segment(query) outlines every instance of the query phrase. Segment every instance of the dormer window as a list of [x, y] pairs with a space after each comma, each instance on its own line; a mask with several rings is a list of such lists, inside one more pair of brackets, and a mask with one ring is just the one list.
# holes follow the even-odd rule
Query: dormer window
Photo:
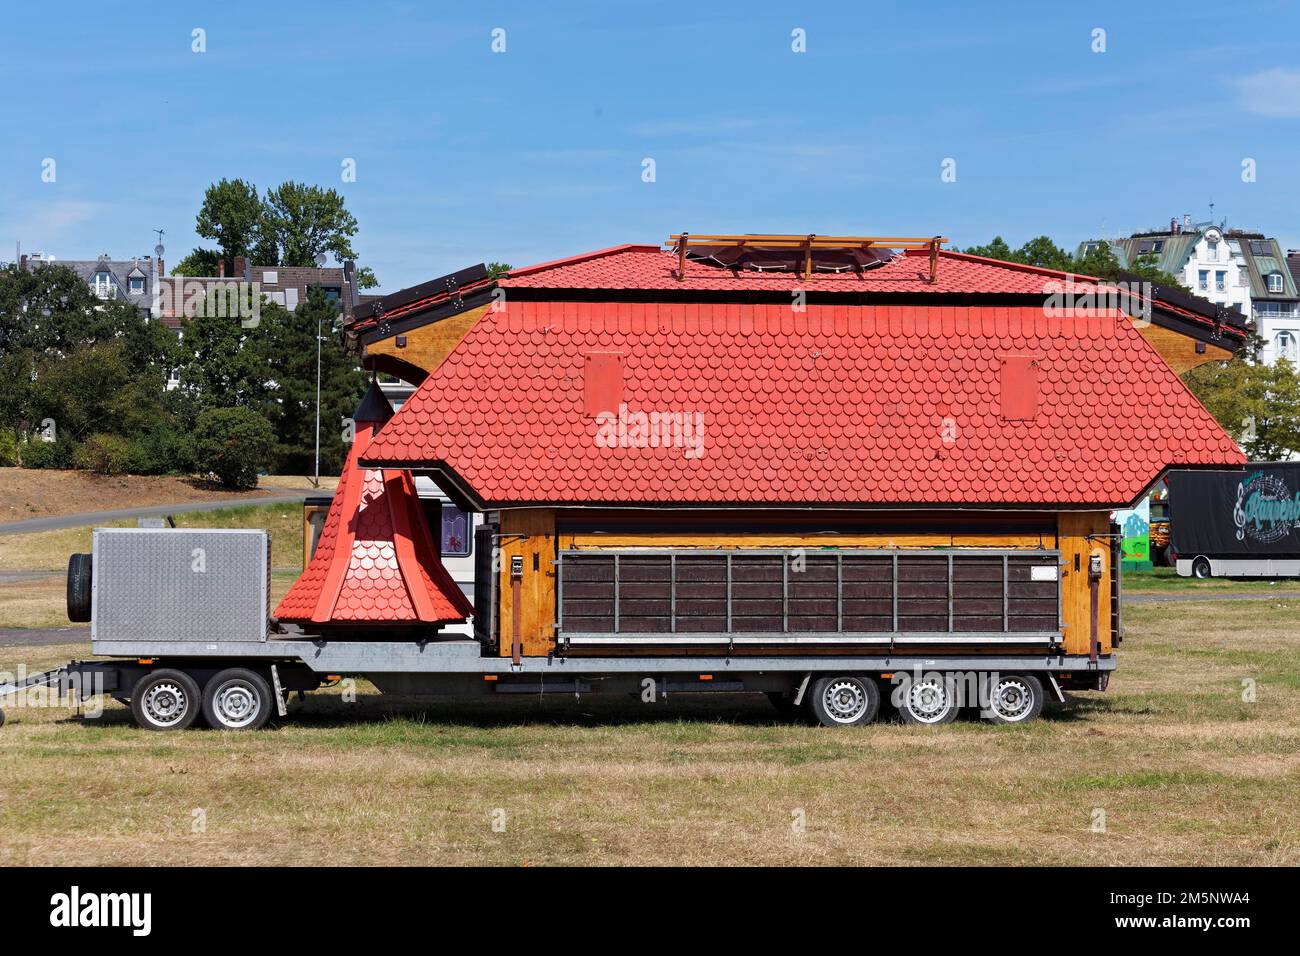
[[1284, 290], [1284, 282], [1283, 277], [1278, 271], [1267, 275], [1268, 285], [1268, 291], [1271, 293], [1282, 293]]
[[134, 276], [129, 278], [129, 292], [134, 295], [137, 294], [144, 294], [145, 290], [145, 278], [142, 276], [136, 277]]
[[104, 299], [112, 298], [114, 294], [114, 285], [112, 275], [109, 271], [99, 271], [94, 274], [92, 286], [94, 292], [99, 298]]

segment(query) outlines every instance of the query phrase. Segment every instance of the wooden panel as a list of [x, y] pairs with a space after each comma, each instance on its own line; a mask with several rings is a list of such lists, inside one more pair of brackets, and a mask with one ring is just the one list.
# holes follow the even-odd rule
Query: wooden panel
[[[527, 656], [547, 656], [554, 648], [556, 538], [554, 528], [554, 511], [550, 509], [505, 510], [501, 513], [500, 576], [500, 655], [511, 656], [514, 637], [514, 598], [511, 576], [511, 559], [517, 555], [523, 558], [520, 611], [522, 655]], [[599, 571], [593, 567], [588, 573], [587, 583], [599, 581]]]
[[[1109, 516], [1107, 512], [1068, 512], [1059, 514], [1060, 548], [1064, 565], [1062, 584], [1062, 613], [1064, 625], [1064, 647], [1068, 654], [1089, 654], [1091, 619], [1091, 598], [1088, 571], [1089, 559], [1094, 550], [1102, 555], [1103, 575], [1099, 587], [1098, 627], [1102, 654], [1109, 654], [1111, 650], [1109, 563], [1109, 543], [1106, 535], [1109, 529]], [[1096, 536], [1090, 540], [1087, 535]]]
[[1169, 329], [1151, 324], [1138, 324], [1139, 330], [1145, 339], [1152, 345], [1174, 372], [1179, 375], [1208, 361], [1225, 361], [1232, 358], [1232, 351], [1206, 343], [1204, 353], [1196, 352], [1197, 340]]
[[[426, 376], [440, 364], [491, 306], [489, 304], [394, 335], [365, 346], [365, 367], [395, 375], [411, 382], [412, 368], [421, 370]], [[397, 345], [399, 334], [405, 342], [404, 348]]]

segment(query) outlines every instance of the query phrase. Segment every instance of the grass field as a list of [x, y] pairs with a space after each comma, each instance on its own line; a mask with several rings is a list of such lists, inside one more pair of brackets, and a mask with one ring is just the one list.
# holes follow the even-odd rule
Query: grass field
[[[0, 863], [121, 864], [796, 864], [1300, 864], [1300, 609], [1261, 601], [1146, 604], [1129, 608], [1121, 664], [1108, 692], [1079, 694], [1072, 706], [1025, 728], [966, 722], [935, 729], [883, 724], [845, 732], [782, 724], [765, 700], [745, 697], [653, 705], [602, 699], [420, 704], [366, 693], [347, 705], [336, 692], [318, 692], [278, 728], [245, 735], [199, 730], [164, 736], [136, 730], [115, 703], [98, 722], [82, 724], [63, 710], [5, 706], [9, 720], [0, 733]], [[49, 665], [88, 652], [86, 647], [0, 648], [0, 668]], [[1257, 701], [1242, 701], [1246, 679], [1256, 682]], [[1106, 832], [1092, 832], [1100, 810]]]

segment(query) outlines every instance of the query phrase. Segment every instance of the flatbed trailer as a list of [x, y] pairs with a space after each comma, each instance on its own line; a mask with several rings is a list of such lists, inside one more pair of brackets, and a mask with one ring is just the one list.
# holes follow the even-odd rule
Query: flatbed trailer
[[[512, 655], [487, 636], [487, 621], [479, 622], [479, 639], [430, 630], [422, 635], [349, 634], [340, 639], [284, 627], [267, 616], [269, 539], [263, 531], [101, 529], [95, 533], [95, 555], [74, 555], [69, 566], [69, 617], [92, 620], [92, 658], [0, 686], [0, 696], [45, 683], [79, 699], [103, 694], [128, 704], [138, 725], [152, 730], [183, 730], [202, 716], [210, 726], [250, 730], [286, 713], [290, 693], [308, 692], [346, 677], [365, 678], [386, 694], [453, 696], [624, 694], [655, 704], [678, 694], [765, 693], [779, 711], [829, 726], [848, 726], [873, 721], [889, 697], [905, 722], [943, 725], [967, 709], [995, 722], [1016, 723], [1034, 719], [1048, 700], [1064, 702], [1064, 689], [1104, 689], [1116, 664], [1112, 646], [1068, 654], [1060, 630], [962, 634], [951, 631], [955, 603], [949, 598], [949, 632], [726, 634], [727, 646], [707, 645], [707, 634], [675, 654], [662, 636], [651, 636], [658, 653], [606, 643], [610, 635], [587, 634], [601, 649], [582, 648], [580, 657], [563, 638], [545, 655]], [[960, 585], [951, 569], [969, 556], [1008, 569], [1016, 558], [1067, 571], [1058, 552], [1007, 552], [934, 550], [932, 563], [949, 568], [949, 595]], [[1006, 571], [1001, 601], [1005, 628], [1015, 626]], [[1110, 608], [1094, 608], [1094, 621], [1105, 612], [1118, 639], [1118, 588]], [[869, 553], [897, 566], [916, 548]], [[895, 573], [892, 601], [896, 613], [908, 583]], [[737, 551], [726, 562], [739, 568], [745, 554], [764, 560], [773, 553]], [[652, 554], [647, 548], [620, 553], [629, 562]], [[839, 568], [861, 550], [834, 554]], [[153, 567], [154, 576], [141, 575], [140, 567]], [[487, 601], [497, 579], [489, 576]]]

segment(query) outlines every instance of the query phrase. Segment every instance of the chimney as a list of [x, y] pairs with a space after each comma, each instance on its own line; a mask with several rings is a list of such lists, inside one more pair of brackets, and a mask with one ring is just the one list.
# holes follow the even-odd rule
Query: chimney
[[1170, 232], [1174, 234], [1178, 234], [1179, 230], [1177, 216], [1171, 218], [1170, 227]]
[[233, 275], [238, 278], [248, 280], [248, 270], [246, 256], [235, 256], [233, 262]]
[[1183, 221], [1183, 230], [1190, 230], [1192, 225], [1191, 217], [1190, 214], [1184, 214]]
[[223, 257], [218, 260], [218, 276], [224, 279], [225, 275], [225, 261]]

